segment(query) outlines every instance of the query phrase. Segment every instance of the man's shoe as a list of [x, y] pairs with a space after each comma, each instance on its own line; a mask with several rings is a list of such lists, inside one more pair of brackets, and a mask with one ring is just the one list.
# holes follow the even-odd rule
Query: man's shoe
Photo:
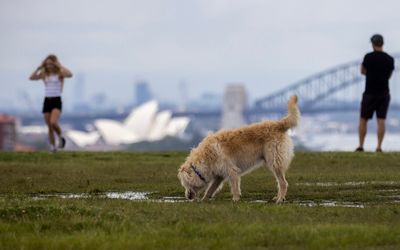
[[362, 147], [358, 147], [355, 151], [356, 152], [364, 152], [364, 149]]
[[383, 152], [381, 148], [377, 148], [376, 151], [376, 152], [381, 153]]

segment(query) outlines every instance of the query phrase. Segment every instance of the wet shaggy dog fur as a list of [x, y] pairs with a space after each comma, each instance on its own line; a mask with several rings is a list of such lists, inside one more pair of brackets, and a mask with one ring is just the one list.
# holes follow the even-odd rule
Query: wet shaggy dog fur
[[298, 123], [300, 118], [300, 112], [297, 105], [297, 96], [292, 96], [288, 103], [288, 115], [279, 121], [264, 121], [236, 129], [226, 130], [221, 130], [208, 136], [202, 140], [198, 146], [192, 150], [187, 158], [178, 171], [178, 177], [182, 185], [185, 189], [185, 195], [187, 199], [192, 200], [196, 198], [205, 190], [203, 200], [211, 198], [222, 188], [223, 182], [227, 179], [229, 180], [234, 201], [238, 201], [241, 195], [240, 184], [240, 178], [247, 173], [261, 166], [265, 166], [271, 170], [275, 177], [278, 185], [278, 192], [275, 198], [277, 203], [283, 202], [286, 196], [288, 184], [285, 178], [285, 174], [293, 157], [293, 145], [291, 139], [287, 133], [288, 129], [295, 127]]

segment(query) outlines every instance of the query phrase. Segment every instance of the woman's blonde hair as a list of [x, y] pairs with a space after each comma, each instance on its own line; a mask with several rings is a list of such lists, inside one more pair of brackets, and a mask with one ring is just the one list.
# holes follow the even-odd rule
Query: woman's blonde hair
[[[45, 63], [48, 60], [50, 60], [55, 63], [58, 62], [59, 62], [57, 56], [53, 54], [51, 54], [47, 56], [44, 61]], [[54, 73], [59, 74], [61, 70], [57, 65], [56, 65], [55, 64], [56, 72]], [[49, 71], [45, 64], [44, 69], [44, 71], [47, 75], [51, 73]]]

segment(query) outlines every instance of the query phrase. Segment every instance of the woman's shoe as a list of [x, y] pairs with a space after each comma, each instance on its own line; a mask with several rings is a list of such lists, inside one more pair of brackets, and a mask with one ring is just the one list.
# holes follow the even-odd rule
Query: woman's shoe
[[59, 148], [64, 148], [66, 143], [66, 141], [64, 137], [60, 137], [59, 146]]

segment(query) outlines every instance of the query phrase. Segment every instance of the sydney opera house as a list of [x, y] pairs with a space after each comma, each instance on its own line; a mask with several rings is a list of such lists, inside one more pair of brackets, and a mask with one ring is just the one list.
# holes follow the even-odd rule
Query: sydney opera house
[[73, 143], [79, 147], [85, 147], [94, 145], [101, 143], [112, 146], [117, 146], [127, 144], [131, 144], [146, 141], [156, 141], [161, 140], [169, 136], [181, 138], [183, 135], [190, 121], [189, 117], [172, 117], [172, 112], [167, 110], [165, 111], [159, 111], [159, 107], [157, 101], [149, 101], [134, 109], [131, 112], [123, 122], [107, 119], [98, 119], [93, 122], [95, 130], [90, 132], [71, 130], [67, 131], [67, 136]]

